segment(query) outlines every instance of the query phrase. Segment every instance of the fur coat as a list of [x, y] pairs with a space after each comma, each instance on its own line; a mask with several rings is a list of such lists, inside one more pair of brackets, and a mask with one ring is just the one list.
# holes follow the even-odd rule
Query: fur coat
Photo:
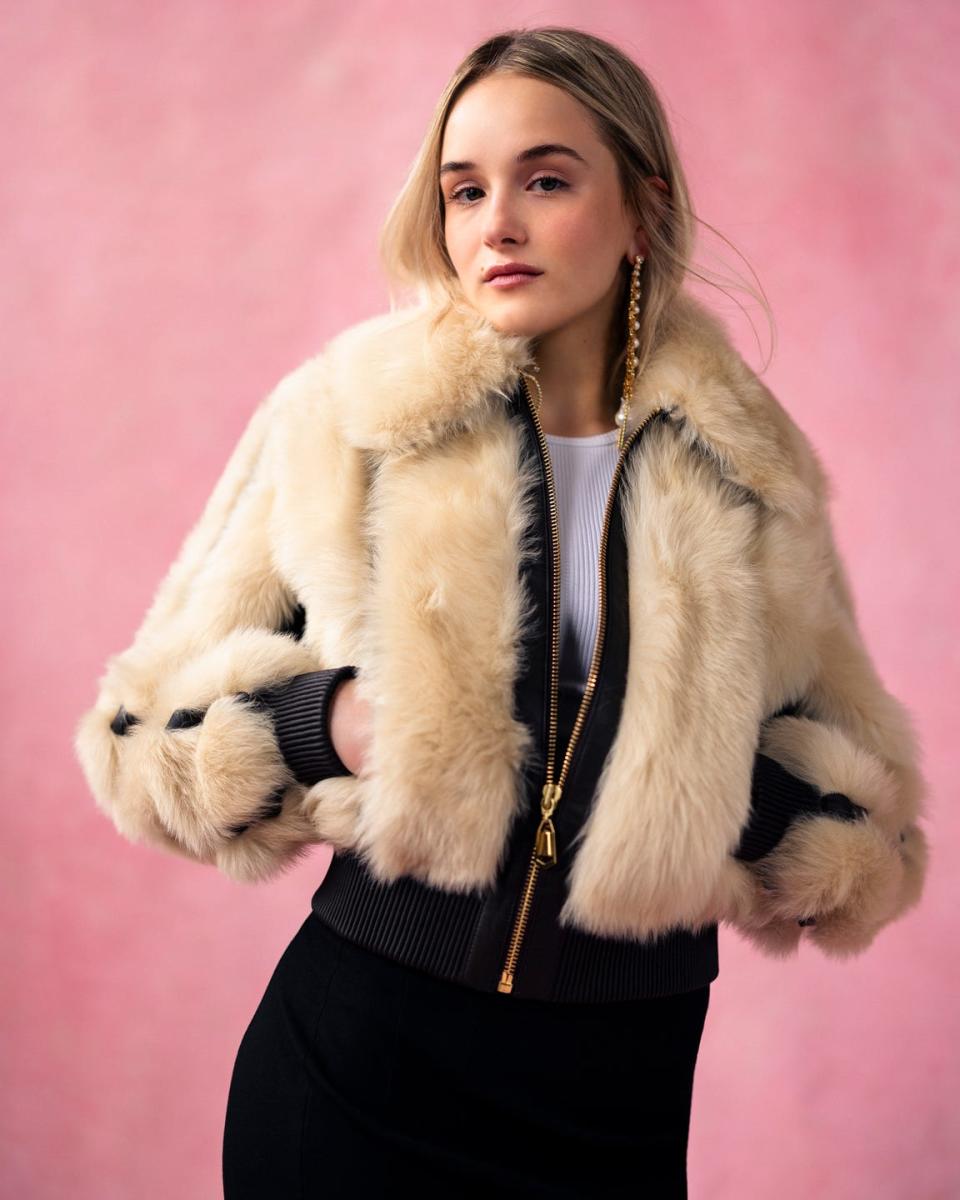
[[[235, 880], [267, 879], [320, 842], [357, 851], [383, 881], [405, 874], [454, 892], [483, 888], [494, 878], [519, 801], [521, 772], [531, 735], [511, 709], [518, 645], [526, 611], [517, 568], [533, 529], [535, 476], [520, 463], [517, 426], [506, 419], [505, 398], [532, 360], [529, 340], [501, 333], [468, 305], [412, 309], [377, 315], [342, 331], [262, 398], [128, 648], [108, 659], [94, 706], [80, 718], [74, 743], [92, 793], [123, 835], [216, 865]], [[909, 714], [884, 687], [866, 650], [830, 526], [828, 479], [809, 440], [734, 348], [724, 325], [693, 297], [681, 293], [635, 393], [630, 428], [659, 405], [672, 419], [651, 426], [620, 480], [629, 565], [630, 657], [620, 722], [575, 853], [562, 921], [596, 934], [644, 938], [671, 929], [725, 921], [775, 957], [789, 954], [805, 936], [830, 955], [856, 954], [920, 899], [928, 853], [921, 820], [925, 790]], [[297, 784], [279, 756], [269, 717], [237, 696], [303, 672], [353, 663], [373, 713], [372, 750], [363, 773]], [[818, 815], [795, 821], [772, 853], [752, 864], [731, 857], [749, 812], [752, 764], [759, 750], [824, 792], [841, 792], [868, 811], [868, 820], [851, 822]], [[221, 832], [280, 788], [283, 814], [231, 839]], [[170, 731], [168, 715], [190, 705], [208, 708], [203, 725]], [[299, 604], [307, 615], [299, 641], [282, 630]], [[806, 715], [764, 718], [799, 697]], [[129, 736], [116, 736], [119, 710], [132, 715]], [[810, 912], [818, 923], [799, 929], [796, 917]]]

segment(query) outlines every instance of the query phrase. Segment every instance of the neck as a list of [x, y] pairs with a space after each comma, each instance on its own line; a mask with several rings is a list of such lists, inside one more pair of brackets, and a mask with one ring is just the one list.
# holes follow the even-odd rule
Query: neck
[[606, 295], [595, 305], [568, 324], [543, 334], [534, 340], [533, 349], [539, 372], [535, 375], [542, 391], [541, 421], [544, 431], [562, 436], [587, 436], [616, 429], [615, 415], [620, 398], [611, 387], [608, 378], [610, 356], [625, 335], [620, 322], [612, 325], [614, 310], [620, 311], [621, 289], [616, 281]]
[[[616, 407], [606, 389], [607, 341], [605, 334], [595, 325], [588, 327], [579, 322], [575, 325], [542, 336], [536, 343], [535, 356], [539, 371], [534, 374], [543, 396], [539, 416], [544, 431], [562, 436], [587, 436], [617, 428], [614, 417]], [[539, 399], [536, 385], [529, 381], [534, 398]]]

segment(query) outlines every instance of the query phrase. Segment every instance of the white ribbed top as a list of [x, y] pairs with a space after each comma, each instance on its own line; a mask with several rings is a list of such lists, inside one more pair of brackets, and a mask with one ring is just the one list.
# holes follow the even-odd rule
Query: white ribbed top
[[592, 656], [598, 625], [598, 562], [604, 510], [618, 456], [617, 442], [619, 429], [583, 437], [573, 437], [545, 434], [553, 470], [560, 532], [560, 644], [559, 683], [561, 692], [574, 692], [582, 696]]

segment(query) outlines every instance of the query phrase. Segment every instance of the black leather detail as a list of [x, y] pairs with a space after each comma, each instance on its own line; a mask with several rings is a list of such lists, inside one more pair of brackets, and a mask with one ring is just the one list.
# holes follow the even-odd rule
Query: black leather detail
[[277, 818], [281, 815], [283, 806], [283, 798], [286, 790], [285, 786], [281, 786], [267, 802], [265, 808], [260, 814], [259, 819], [264, 820], [269, 820]]
[[764, 718], [764, 722], [771, 721], [783, 716], [796, 716], [801, 717], [809, 715], [804, 710], [803, 699], [797, 699], [799, 700], [786, 702], [780, 709]]
[[760, 507], [762, 503], [759, 493], [732, 478], [729, 466], [713, 447], [701, 437], [691, 431], [691, 425], [688, 418], [673, 408], [664, 409], [664, 416], [675, 429], [682, 432], [687, 447], [705, 461], [709, 463], [721, 481], [733, 503], [745, 505], [750, 504]]
[[820, 799], [820, 805], [823, 813], [840, 819], [853, 821], [866, 818], [867, 810], [851, 801], [847, 796], [841, 793], [832, 792], [823, 794]]
[[270, 820], [279, 817], [282, 811], [285, 786], [281, 787], [267, 799], [251, 820], [245, 823], [229, 827], [226, 832], [231, 836], [238, 836], [247, 830], [254, 824], [264, 820]]
[[110, 724], [110, 728], [113, 733], [118, 736], [125, 736], [131, 727], [140, 723], [140, 718], [128, 712], [122, 704]]
[[292, 614], [275, 632], [283, 634], [292, 634], [296, 640], [301, 641], [304, 632], [306, 619], [306, 610], [304, 604], [298, 603]]
[[195, 727], [203, 721], [207, 709], [196, 709], [182, 708], [174, 711], [170, 717], [165, 727], [166, 730], [176, 730]]

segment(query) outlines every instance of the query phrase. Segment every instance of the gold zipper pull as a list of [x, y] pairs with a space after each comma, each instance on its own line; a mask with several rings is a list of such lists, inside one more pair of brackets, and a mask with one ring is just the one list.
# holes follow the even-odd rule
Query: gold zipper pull
[[543, 785], [541, 804], [542, 819], [537, 829], [535, 855], [540, 867], [553, 867], [557, 861], [557, 850], [555, 829], [551, 819], [553, 813], [561, 797], [562, 791], [561, 785], [556, 783], [547, 783]]
[[562, 795], [562, 786], [558, 783], [547, 783], [543, 785], [541, 801], [541, 811], [544, 818], [551, 817]]
[[552, 821], [548, 818], [540, 822], [536, 837], [536, 859], [540, 866], [546, 868], [554, 866], [557, 861], [557, 854], [555, 830]]

